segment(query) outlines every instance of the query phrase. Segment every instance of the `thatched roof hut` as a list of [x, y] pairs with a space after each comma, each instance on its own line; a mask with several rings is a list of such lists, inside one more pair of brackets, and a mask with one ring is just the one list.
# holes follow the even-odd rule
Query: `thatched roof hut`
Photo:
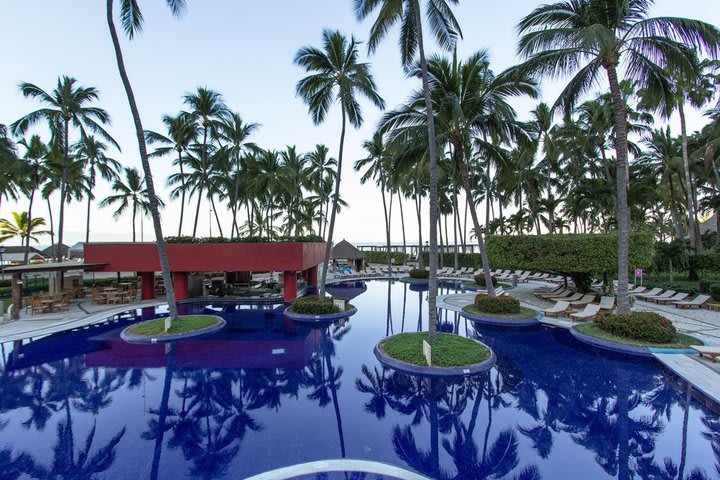
[[365, 254], [354, 246], [345, 240], [343, 240], [337, 244], [333, 247], [332, 254], [332, 259], [357, 260], [365, 260]]

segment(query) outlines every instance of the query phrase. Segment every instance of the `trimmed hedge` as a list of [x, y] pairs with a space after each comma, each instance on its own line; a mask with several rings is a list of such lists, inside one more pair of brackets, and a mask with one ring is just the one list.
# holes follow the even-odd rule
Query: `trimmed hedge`
[[[387, 251], [365, 251], [365, 259], [366, 263], [370, 263], [387, 264]], [[391, 252], [391, 257], [394, 261], [394, 265], [404, 265], [406, 256], [403, 252]]]
[[429, 277], [429, 270], [423, 269], [413, 269], [409, 271], [409, 276], [414, 279], [428, 279]]
[[[552, 272], [570, 275], [575, 274], [600, 274], [617, 271], [617, 233], [609, 234], [571, 234], [528, 236], [488, 236], [486, 242], [487, 253], [491, 265], [511, 269]], [[637, 232], [630, 235], [629, 263], [630, 269], [650, 267], [653, 261], [653, 237], [651, 232]]]
[[[486, 279], [484, 273], [479, 274], [474, 276], [474, 280], [475, 284], [482, 287], [486, 287]], [[497, 279], [493, 276], [491, 276], [491, 278], [493, 285], [497, 285]]]
[[492, 297], [486, 294], [483, 293], [476, 295], [474, 305], [480, 312], [485, 313], [508, 314], [520, 312], [520, 301], [510, 296]]
[[[471, 267], [475, 269], [482, 267], [482, 261], [479, 253], [462, 253], [458, 252], [458, 268], [462, 268]], [[454, 266], [454, 254], [451, 252], [446, 252], [442, 254], [442, 259], [443, 265], [450, 266]], [[423, 254], [423, 261], [425, 265], [429, 264], [429, 254], [425, 251]]]
[[340, 313], [339, 309], [333, 302], [332, 298], [321, 299], [316, 296], [307, 296], [296, 299], [293, 303], [291, 308], [294, 313], [302, 314], [317, 315]]
[[664, 317], [654, 312], [633, 312], [633, 313], [622, 315], [617, 315], [609, 313], [601, 313], [596, 316], [594, 322], [600, 329], [612, 334], [632, 339], [655, 343], [670, 343], [675, 339], [677, 332], [671, 321]]
[[270, 243], [274, 242], [287, 243], [292, 243], [296, 242], [303, 243], [318, 243], [324, 241], [322, 237], [315, 235], [309, 235], [305, 236], [286, 236], [270, 239], [265, 237], [251, 236], [235, 238], [211, 237], [175, 236], [165, 237], [165, 242], [171, 244], [187, 243], [191, 244], [206, 243]]

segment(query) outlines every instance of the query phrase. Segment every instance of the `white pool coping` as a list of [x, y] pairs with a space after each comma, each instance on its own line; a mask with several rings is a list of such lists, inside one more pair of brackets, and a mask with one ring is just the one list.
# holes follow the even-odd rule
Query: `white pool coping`
[[304, 475], [310, 475], [322, 473], [337, 472], [353, 472], [388, 476], [401, 480], [429, 480], [428, 478], [392, 465], [376, 462], [362, 460], [344, 459], [337, 459], [335, 460], [324, 460], [305, 463], [282, 468], [245, 478], [245, 480], [286, 480], [295, 478]]

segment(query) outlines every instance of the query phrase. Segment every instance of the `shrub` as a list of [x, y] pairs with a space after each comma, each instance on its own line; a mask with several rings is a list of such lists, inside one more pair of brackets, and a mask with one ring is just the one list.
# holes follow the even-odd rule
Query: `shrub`
[[689, 267], [691, 271], [698, 272], [720, 272], [720, 254], [714, 251], [705, 252], [689, 256]]
[[[525, 236], [518, 235], [508, 236], [487, 236], [486, 248], [490, 264], [508, 269], [517, 269], [568, 274], [580, 273], [589, 274], [598, 274], [617, 271], [617, 233], [608, 234], [572, 234]], [[653, 234], [649, 232], [637, 232], [630, 235], [629, 262], [631, 268], [648, 268], [653, 262]]]
[[332, 298], [321, 299], [316, 296], [307, 296], [296, 299], [292, 304], [292, 311], [299, 314], [318, 315], [338, 313], [341, 311], [334, 304]]
[[[486, 281], [484, 273], [479, 274], [474, 276], [474, 280], [475, 284], [482, 287], [486, 287]], [[497, 286], [497, 280], [494, 276], [492, 277], [491, 277], [493, 284], [493, 285]]]
[[409, 276], [414, 279], [428, 279], [429, 277], [429, 270], [423, 269], [413, 269], [409, 271]]
[[[458, 268], [463, 268], [470, 267], [475, 269], [482, 267], [482, 261], [479, 253], [464, 253], [458, 252]], [[445, 252], [439, 255], [439, 262], [440, 260], [444, 266], [454, 266], [454, 252]], [[423, 261], [425, 265], [429, 264], [429, 255], [427, 252], [423, 252]], [[500, 267], [503, 265], [492, 265], [496, 267]]]
[[[370, 263], [387, 264], [387, 251], [370, 251], [368, 252], [364, 252], [365, 258], [366, 263]], [[402, 265], [405, 263], [405, 259], [406, 255], [401, 252], [391, 252], [391, 257], [395, 265]]]
[[677, 332], [671, 321], [664, 317], [654, 312], [633, 312], [633, 313], [622, 315], [617, 315], [609, 313], [602, 313], [597, 315], [594, 322], [599, 328], [609, 333], [623, 337], [655, 343], [667, 343], [671, 342], [675, 339]]
[[501, 314], [518, 313], [520, 312], [520, 303], [517, 299], [508, 296], [496, 297], [491, 297], [486, 294], [478, 294], [475, 298], [475, 307], [480, 311], [484, 313], [497, 313]]
[[708, 291], [712, 296], [714, 300], [719, 301], [720, 301], [720, 283], [714, 283], [709, 286]]

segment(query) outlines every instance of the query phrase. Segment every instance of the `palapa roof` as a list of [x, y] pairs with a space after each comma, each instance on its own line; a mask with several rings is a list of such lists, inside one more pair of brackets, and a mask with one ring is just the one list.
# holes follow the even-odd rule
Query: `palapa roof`
[[349, 260], [364, 259], [365, 257], [364, 253], [351, 244], [345, 240], [343, 240], [337, 244], [333, 247], [332, 254], [332, 259], [345, 259]]

